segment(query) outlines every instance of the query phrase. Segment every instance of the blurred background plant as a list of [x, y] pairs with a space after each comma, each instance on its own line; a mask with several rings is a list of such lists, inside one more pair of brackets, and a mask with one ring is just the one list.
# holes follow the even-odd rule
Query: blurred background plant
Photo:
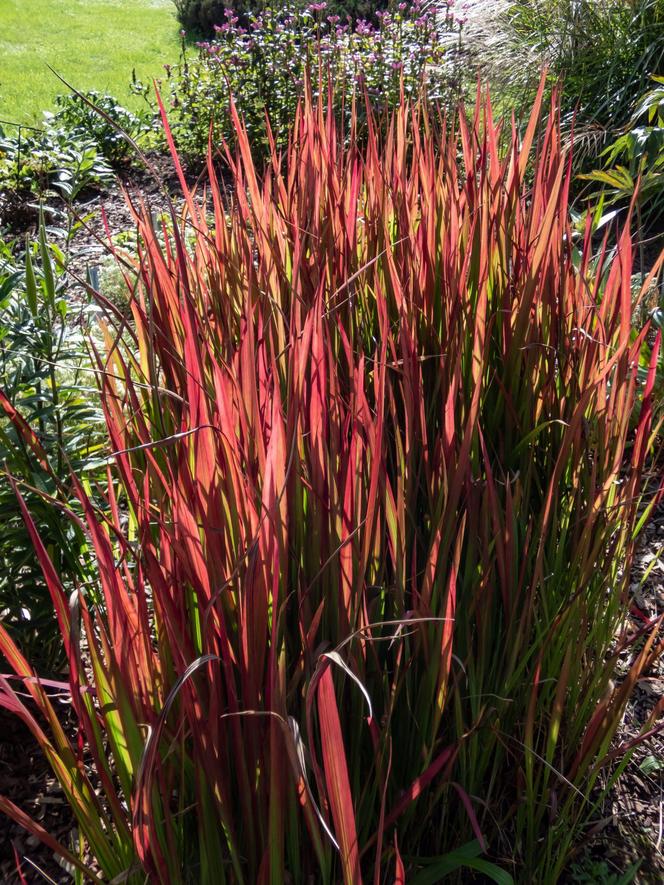
[[[73, 317], [74, 308], [66, 300], [65, 256], [55, 245], [47, 245], [43, 224], [37, 242], [28, 242], [21, 269], [16, 266], [15, 248], [0, 243], [0, 469], [13, 477], [21, 489], [57, 574], [70, 592], [92, 580], [97, 572], [81, 527], [64, 515], [61, 508], [72, 504], [71, 470], [82, 473], [100, 447], [101, 418], [84, 330]], [[5, 627], [42, 673], [54, 672], [64, 664], [64, 649], [51, 599], [26, 526], [17, 507], [16, 496], [5, 477], [0, 486], [0, 616]]]

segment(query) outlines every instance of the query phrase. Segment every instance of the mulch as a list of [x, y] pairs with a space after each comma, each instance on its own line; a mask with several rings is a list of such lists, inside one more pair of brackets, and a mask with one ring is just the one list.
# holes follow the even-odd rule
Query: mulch
[[[5, 710], [0, 709], [0, 795], [5, 796], [34, 819], [64, 845], [71, 848], [75, 838], [75, 821], [58, 783], [32, 735], [23, 723]], [[31, 884], [51, 881], [61, 885], [71, 885], [72, 878], [47, 847], [9, 819], [0, 814], [0, 882], [6, 885], [22, 882], [16, 870], [18, 857], [24, 880]], [[69, 717], [63, 707], [63, 721]]]

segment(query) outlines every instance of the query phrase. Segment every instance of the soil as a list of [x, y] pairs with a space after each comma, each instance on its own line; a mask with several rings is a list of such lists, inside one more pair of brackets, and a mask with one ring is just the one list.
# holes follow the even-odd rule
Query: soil
[[[27, 728], [16, 717], [0, 708], [0, 795], [7, 797], [38, 822], [65, 846], [72, 846], [75, 836], [75, 822], [61, 790], [36, 742]], [[72, 878], [49, 849], [9, 819], [0, 814], [0, 882], [7, 885], [21, 882], [17, 869], [17, 858], [20, 859], [22, 875], [27, 883], [55, 882], [59, 885], [72, 885]], [[63, 718], [67, 719], [67, 711], [63, 709]]]

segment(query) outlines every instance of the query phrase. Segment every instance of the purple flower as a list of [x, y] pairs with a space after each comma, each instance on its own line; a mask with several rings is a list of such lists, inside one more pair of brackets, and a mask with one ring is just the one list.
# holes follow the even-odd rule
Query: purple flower
[[327, 2], [323, 1], [324, 2], [318, 2], [310, 4], [308, 8], [311, 12], [315, 13], [324, 11], [327, 7]]

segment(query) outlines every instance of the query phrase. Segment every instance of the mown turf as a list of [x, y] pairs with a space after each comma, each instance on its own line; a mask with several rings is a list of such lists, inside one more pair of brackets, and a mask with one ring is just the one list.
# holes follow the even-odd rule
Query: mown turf
[[0, 118], [28, 123], [41, 121], [41, 111], [52, 107], [55, 95], [67, 90], [49, 69], [48, 64], [76, 88], [111, 92], [120, 102], [133, 107], [140, 106], [141, 99], [131, 95], [129, 86], [133, 68], [139, 78], [148, 79], [163, 74], [163, 64], [177, 59], [179, 42], [178, 25], [171, 0], [0, 0]]

